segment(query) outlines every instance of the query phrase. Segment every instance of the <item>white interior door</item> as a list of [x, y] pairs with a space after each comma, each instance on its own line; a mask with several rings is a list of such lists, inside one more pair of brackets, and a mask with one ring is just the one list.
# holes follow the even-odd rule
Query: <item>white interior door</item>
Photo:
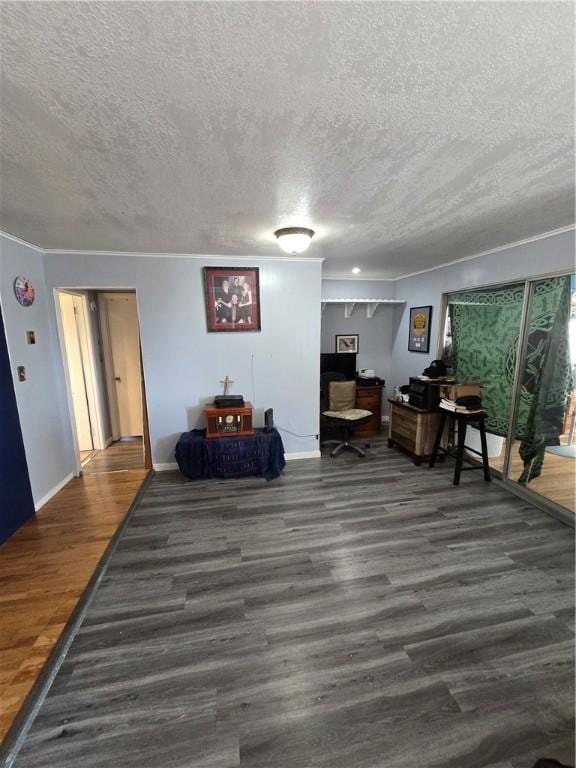
[[59, 293], [59, 297], [67, 363], [77, 438], [80, 451], [93, 451], [93, 442], [84, 371], [73, 296], [65, 293]]
[[140, 353], [139, 326], [138, 322], [136, 298], [135, 294], [122, 294], [106, 294], [102, 296], [107, 318], [108, 339], [110, 350], [111, 373], [116, 397], [117, 407], [118, 437], [143, 436], [143, 426]]

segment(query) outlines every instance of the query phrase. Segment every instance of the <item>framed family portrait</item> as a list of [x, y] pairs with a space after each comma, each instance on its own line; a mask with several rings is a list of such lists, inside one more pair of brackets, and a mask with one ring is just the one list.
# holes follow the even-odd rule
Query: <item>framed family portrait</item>
[[431, 327], [432, 305], [416, 307], [410, 308], [410, 323], [408, 347], [408, 351], [427, 353], [429, 352]]
[[208, 332], [232, 332], [261, 331], [260, 311], [259, 268], [221, 267], [204, 267], [204, 283], [207, 324]]
[[358, 353], [359, 345], [359, 334], [347, 334], [345, 335], [336, 335], [336, 353]]

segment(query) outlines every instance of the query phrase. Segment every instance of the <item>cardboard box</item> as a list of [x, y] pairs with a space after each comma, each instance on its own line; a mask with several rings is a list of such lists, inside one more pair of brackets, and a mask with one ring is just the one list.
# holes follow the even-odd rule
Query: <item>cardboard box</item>
[[451, 384], [440, 385], [440, 397], [455, 401], [457, 398], [465, 396], [481, 396], [481, 384], [477, 382], [471, 382], [473, 383]]

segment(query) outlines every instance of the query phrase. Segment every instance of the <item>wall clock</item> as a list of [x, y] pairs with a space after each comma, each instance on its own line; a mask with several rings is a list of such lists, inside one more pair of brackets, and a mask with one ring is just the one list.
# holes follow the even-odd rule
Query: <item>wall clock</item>
[[34, 288], [29, 280], [22, 276], [17, 276], [14, 282], [14, 291], [17, 301], [23, 306], [27, 307], [33, 304], [35, 297], [35, 292]]

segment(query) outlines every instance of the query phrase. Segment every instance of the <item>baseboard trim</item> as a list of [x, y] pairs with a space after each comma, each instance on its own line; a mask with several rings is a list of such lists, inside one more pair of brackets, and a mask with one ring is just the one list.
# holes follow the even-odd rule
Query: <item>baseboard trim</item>
[[[321, 458], [321, 453], [318, 449], [317, 451], [299, 452], [295, 452], [285, 453], [285, 459], [288, 461], [315, 458]], [[160, 472], [177, 470], [179, 468], [176, 462], [170, 463], [154, 463], [153, 468], [156, 472]]]
[[173, 462], [169, 463], [154, 463], [153, 468], [155, 471], [160, 472], [174, 470], [179, 468], [177, 462]]
[[54, 487], [44, 496], [35, 503], [35, 511], [37, 512], [57, 493], [74, 477], [74, 473], [69, 473], [63, 480]]
[[321, 452], [318, 450], [314, 451], [295, 452], [285, 453], [285, 457], [286, 461], [306, 459], [315, 458], [321, 458]]

